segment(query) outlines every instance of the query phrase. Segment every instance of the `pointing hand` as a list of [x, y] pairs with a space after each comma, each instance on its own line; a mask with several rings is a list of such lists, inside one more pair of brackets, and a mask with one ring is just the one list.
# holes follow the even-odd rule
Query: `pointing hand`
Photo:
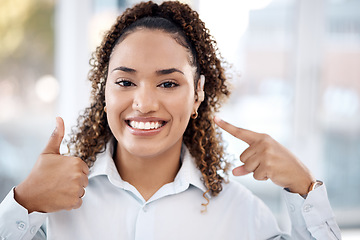
[[213, 119], [218, 126], [235, 137], [247, 143], [249, 146], [240, 156], [240, 161], [245, 164], [232, 170], [235, 176], [241, 176], [253, 172], [253, 177], [257, 180], [264, 180], [271, 179], [276, 184], [282, 187], [287, 188], [292, 192], [303, 195], [308, 193], [308, 189], [312, 182], [315, 181], [309, 170], [288, 150], [268, 135], [258, 133], [248, 130], [236, 127], [216, 117]]
[[50, 138], [46, 147], [40, 155], [28, 177], [20, 184], [15, 189], [15, 200], [20, 204], [27, 209], [29, 213], [34, 211], [43, 212], [55, 212], [61, 210], [69, 210], [79, 208], [82, 204], [82, 197], [85, 192], [85, 188], [88, 184], [88, 180], [87, 176], [89, 172], [88, 166], [80, 158], [61, 155], [59, 151], [60, 145], [64, 136], [64, 122], [59, 116], [56, 120], [56, 127]]

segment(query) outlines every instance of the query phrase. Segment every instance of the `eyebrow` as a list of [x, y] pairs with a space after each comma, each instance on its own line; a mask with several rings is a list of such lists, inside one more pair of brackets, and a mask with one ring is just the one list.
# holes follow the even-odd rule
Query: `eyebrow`
[[129, 73], [134, 73], [137, 71], [134, 69], [123, 66], [118, 66], [120, 67], [117, 67], [111, 71], [113, 72], [117, 70]]
[[156, 73], [158, 75], [165, 75], [170, 74], [176, 72], [178, 72], [184, 75], [185, 75], [183, 72], [178, 69], [174, 68], [171, 68], [167, 69], [157, 70]]
[[[156, 73], [158, 75], [166, 75], [171, 74], [175, 72], [181, 73], [181, 74], [185, 75], [182, 71], [176, 68], [168, 68], [170, 69], [165, 69], [157, 70]], [[128, 67], [122, 66], [120, 66], [113, 69], [112, 72], [116, 71], [116, 70], [125, 72], [130, 73], [134, 73], [138, 72], [134, 69]]]

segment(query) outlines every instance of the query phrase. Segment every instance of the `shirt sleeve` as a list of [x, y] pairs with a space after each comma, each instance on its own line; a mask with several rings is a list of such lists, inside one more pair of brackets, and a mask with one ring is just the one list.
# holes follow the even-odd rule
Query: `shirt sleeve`
[[341, 239], [341, 235], [340, 230], [337, 224], [331, 207], [328, 198], [325, 183], [323, 185], [311, 191], [305, 199], [298, 194], [287, 192], [289, 191], [284, 190], [284, 195], [292, 225], [292, 238], [297, 239], [332, 239], [336, 240]]
[[14, 196], [14, 187], [0, 204], [0, 239], [13, 240], [20, 240], [33, 239], [36, 234], [36, 239], [46, 239], [40, 237], [45, 235], [39, 230], [41, 226], [46, 220], [47, 214], [45, 213], [34, 212], [29, 214], [28, 213], [27, 209], [26, 209], [15, 201]]

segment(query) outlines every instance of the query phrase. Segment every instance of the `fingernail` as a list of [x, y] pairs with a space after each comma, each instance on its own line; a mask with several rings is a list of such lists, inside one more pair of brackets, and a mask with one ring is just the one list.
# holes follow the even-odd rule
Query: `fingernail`
[[58, 128], [57, 125], [58, 125], [57, 121], [57, 117], [56, 120], [56, 124], [55, 128], [52, 133], [51, 136], [55, 136]]
[[52, 133], [51, 136], [55, 136], [57, 131], [57, 126]]

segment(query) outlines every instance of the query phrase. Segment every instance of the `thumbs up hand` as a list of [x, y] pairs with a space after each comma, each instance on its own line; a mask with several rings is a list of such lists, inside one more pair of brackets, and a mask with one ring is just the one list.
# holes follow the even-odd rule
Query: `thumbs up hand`
[[82, 204], [82, 197], [85, 193], [85, 188], [88, 184], [88, 180], [87, 176], [89, 172], [88, 166], [80, 158], [61, 155], [59, 151], [60, 145], [64, 136], [64, 122], [59, 116], [56, 120], [56, 127], [50, 138], [46, 147], [40, 155], [28, 177], [20, 184], [16, 187], [14, 192], [16, 201], [28, 210], [29, 214], [34, 211], [43, 212], [55, 212], [61, 210], [69, 210], [79, 208]]

